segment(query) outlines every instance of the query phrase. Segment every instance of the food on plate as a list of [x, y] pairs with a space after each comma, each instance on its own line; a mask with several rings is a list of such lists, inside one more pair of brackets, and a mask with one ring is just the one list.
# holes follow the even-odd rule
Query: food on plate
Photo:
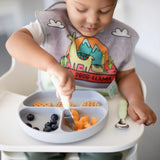
[[92, 118], [90, 121], [90, 116], [89, 115], [85, 115], [80, 117], [80, 116], [77, 110], [75, 109], [71, 109], [71, 112], [73, 116], [73, 118], [78, 129], [74, 129], [78, 131], [84, 129], [85, 129], [90, 127], [98, 122], [97, 118], [93, 117]]
[[[45, 123], [43, 129], [44, 133], [45, 132], [55, 131], [58, 127], [58, 123], [59, 117], [57, 114], [53, 113], [50, 117], [50, 121]], [[27, 119], [28, 121], [32, 121], [36, 118], [35, 117], [32, 113], [28, 113], [30, 114], [27, 114]], [[33, 127], [31, 123], [26, 122], [26, 125], [36, 130], [41, 130], [36, 126]]]
[[40, 130], [38, 127], [33, 127], [33, 129]]
[[32, 125], [30, 123], [26, 123], [26, 125], [32, 128]]
[[53, 102], [48, 101], [50, 102], [44, 103], [40, 101], [35, 101], [32, 106], [37, 107], [49, 107], [53, 106], [52, 103]]
[[56, 131], [54, 130], [58, 129], [58, 124], [55, 124], [51, 122], [47, 123], [49, 122], [45, 123], [45, 125], [43, 129], [44, 132]]
[[95, 100], [89, 100], [82, 102], [80, 106], [85, 107], [89, 106], [94, 107], [95, 106], [99, 106], [99, 103]]
[[71, 109], [71, 112], [73, 116], [74, 121], [79, 121], [80, 117], [78, 111], [75, 109]]
[[57, 129], [58, 129], [58, 124], [59, 116], [57, 114], [53, 113], [50, 118], [50, 122], [46, 122], [44, 126], [43, 131], [47, 132], [54, 131]]
[[53, 114], [52, 113], [50, 122], [54, 124], [56, 124], [59, 118], [57, 114]]
[[98, 121], [95, 117], [92, 117], [91, 121], [91, 125], [93, 125], [99, 122]]
[[[63, 105], [61, 101], [60, 101], [56, 103], [56, 107], [63, 107]], [[75, 107], [75, 104], [74, 103], [70, 101], [70, 103], [69, 101], [70, 107]]]
[[33, 114], [29, 113], [27, 116], [27, 120], [29, 121], [33, 121], [34, 119], [35, 118]]
[[79, 121], [80, 121], [84, 123], [89, 123], [90, 122], [90, 118], [89, 115], [85, 115], [85, 116], [80, 117]]

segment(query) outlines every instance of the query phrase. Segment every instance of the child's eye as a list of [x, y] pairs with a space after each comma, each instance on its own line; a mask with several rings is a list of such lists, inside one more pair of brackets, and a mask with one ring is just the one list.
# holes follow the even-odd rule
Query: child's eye
[[106, 14], [110, 12], [110, 10], [100, 10], [99, 12], [102, 14]]
[[85, 9], [80, 9], [76, 8], [77, 11], [80, 12], [85, 12], [87, 10]]

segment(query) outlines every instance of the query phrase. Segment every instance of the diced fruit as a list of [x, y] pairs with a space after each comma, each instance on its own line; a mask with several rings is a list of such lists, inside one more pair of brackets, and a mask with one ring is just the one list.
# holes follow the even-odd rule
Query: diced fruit
[[80, 117], [78, 111], [75, 109], [71, 109], [71, 112], [73, 116], [74, 121], [79, 121]]
[[93, 116], [90, 123], [90, 116], [89, 115], [85, 115], [81, 117], [79, 115], [78, 111], [75, 109], [71, 109], [71, 112], [73, 116], [75, 124], [76, 125], [78, 129], [74, 129], [78, 131], [83, 129], [88, 128], [97, 123], [99, 121], [94, 117]]
[[99, 121], [94, 117], [92, 117], [91, 121], [91, 125], [93, 125], [97, 123]]
[[27, 120], [30, 121], [34, 120], [34, 115], [30, 113], [30, 114], [27, 115]]
[[78, 129], [84, 129], [84, 123], [79, 121], [75, 121], [75, 123]]
[[89, 123], [90, 122], [90, 118], [89, 115], [84, 115], [86, 116], [82, 116], [79, 121], [83, 122], [84, 123]]
[[91, 127], [92, 125], [89, 123], [85, 123], [84, 127], [87, 128]]

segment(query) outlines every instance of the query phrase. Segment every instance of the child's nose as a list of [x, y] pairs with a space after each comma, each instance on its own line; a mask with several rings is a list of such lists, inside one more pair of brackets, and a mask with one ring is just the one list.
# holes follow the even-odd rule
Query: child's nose
[[94, 12], [92, 12], [88, 14], [86, 20], [87, 18], [87, 23], [92, 24], [94, 24], [98, 22], [99, 18], [98, 14]]

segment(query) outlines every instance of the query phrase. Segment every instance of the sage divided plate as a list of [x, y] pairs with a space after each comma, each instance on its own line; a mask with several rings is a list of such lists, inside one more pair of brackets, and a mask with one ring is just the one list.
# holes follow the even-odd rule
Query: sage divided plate
[[[72, 108], [76, 109], [79, 113], [80, 117], [85, 115], [89, 115], [91, 119], [93, 116], [97, 118], [98, 119], [98, 123], [86, 129], [85, 129], [78, 131], [72, 131], [69, 127], [65, 125], [63, 117], [63, 111], [64, 111], [63, 107], [57, 107], [55, 106], [58, 101], [60, 101], [56, 96], [56, 92], [54, 91], [39, 91], [29, 96], [20, 104], [18, 117], [19, 123], [24, 132], [35, 139], [45, 142], [50, 143], [70, 143], [80, 141], [85, 139], [94, 135], [98, 132], [102, 130], [107, 120], [108, 110], [108, 105], [107, 101], [102, 95], [95, 91], [76, 91], [73, 93], [71, 101], [75, 104], [75, 107], [70, 107], [72, 110]], [[54, 131], [48, 132], [43, 132], [44, 124], [49, 121], [52, 114], [57, 114], [59, 118], [58, 123], [58, 127], [59, 128]], [[99, 104], [101, 106], [95, 107], [92, 106], [88, 107], [82, 107], [80, 106], [82, 102], [86, 101], [89, 100], [96, 100]], [[52, 102], [53, 107], [34, 107], [32, 106], [35, 101], [40, 101], [44, 103], [48, 102], [48, 101]], [[33, 121], [28, 121], [27, 119], [27, 115], [31, 113], [35, 116], [35, 117]], [[41, 130], [36, 130], [32, 127], [38, 127]], [[26, 123], [28, 123], [28, 122], [33, 126], [29, 127]]]

